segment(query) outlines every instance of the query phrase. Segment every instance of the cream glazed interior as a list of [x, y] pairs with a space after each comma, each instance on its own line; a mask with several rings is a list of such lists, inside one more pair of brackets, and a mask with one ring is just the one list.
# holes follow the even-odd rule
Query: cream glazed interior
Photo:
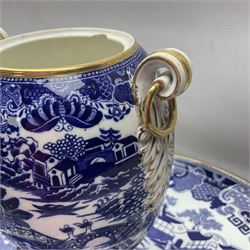
[[[68, 29], [62, 29], [41, 31], [29, 33], [23, 35], [19, 35], [7, 38], [0, 41], [1, 46], [0, 51], [1, 56], [0, 67], [7, 68], [32, 69], [38, 69], [53, 68], [71, 66], [94, 62], [119, 55], [133, 46], [136, 42], [134, 38], [125, 32], [107, 29], [93, 28], [70, 28]], [[36, 60], [33, 60], [35, 56]]]

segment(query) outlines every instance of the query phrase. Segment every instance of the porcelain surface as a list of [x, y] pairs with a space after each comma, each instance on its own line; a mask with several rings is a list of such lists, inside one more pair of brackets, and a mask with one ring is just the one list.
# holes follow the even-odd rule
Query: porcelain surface
[[166, 197], [160, 213], [145, 238], [135, 250], [158, 250], [162, 249], [181, 250], [197, 249], [212, 250], [246, 250], [250, 248], [250, 184], [228, 173], [222, 171], [222, 169], [216, 169], [208, 164], [183, 157], [176, 156], [174, 160], [174, 164], [170, 182]]
[[191, 61], [186, 54], [176, 49], [170, 48], [159, 50], [148, 55], [132, 36], [122, 31], [97, 28], [67, 28], [34, 32], [11, 37], [2, 36], [0, 53], [5, 59], [0, 66], [0, 126], [1, 152], [0, 217], [1, 221], [0, 230], [4, 236], [23, 249], [132, 249], [140, 243], [159, 212], [170, 177], [174, 152], [174, 130], [177, 118], [176, 97], [184, 92], [190, 84], [192, 76]]
[[[250, 242], [250, 199], [249, 194], [250, 184], [243, 181], [233, 176], [214, 168], [207, 164], [180, 156], [176, 156], [174, 160], [173, 172], [171, 178], [171, 182], [160, 213], [144, 239], [135, 250], [148, 250], [177, 249], [175, 250], [204, 249], [220, 250], [231, 249], [244, 250], [248, 249]], [[2, 235], [0, 239], [0, 245], [2, 250], [16, 250], [15, 246], [12, 244]]]
[[[152, 222], [156, 214], [156, 210], [149, 209], [148, 192], [145, 187], [145, 179], [146, 171], [140, 164], [140, 153], [138, 147], [137, 131], [139, 124], [131, 89], [131, 77], [137, 65], [147, 54], [140, 47], [132, 56], [119, 63], [103, 69], [86, 73], [70, 76], [38, 79], [1, 77], [1, 120], [1, 154], [2, 158], [1, 173], [1, 232], [25, 249], [33, 248], [46, 249], [61, 249], [90, 247], [101, 248], [110, 247], [123, 249], [137, 244], [143, 238], [147, 228]], [[167, 156], [171, 167], [172, 162], [171, 151]], [[165, 190], [166, 181], [162, 186]]]

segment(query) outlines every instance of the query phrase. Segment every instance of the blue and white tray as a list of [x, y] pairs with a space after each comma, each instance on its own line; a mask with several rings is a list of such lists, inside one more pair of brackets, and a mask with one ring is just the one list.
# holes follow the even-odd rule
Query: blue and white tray
[[[136, 249], [137, 250], [169, 249], [173, 250], [205, 249], [218, 250], [232, 249], [245, 250], [250, 249], [250, 183], [240, 178], [221, 169], [199, 161], [176, 155], [174, 163], [174, 168], [164, 204], [160, 213], [153, 226], [149, 231], [146, 237]], [[7, 240], [2, 237], [0, 240], [0, 250], [15, 250], [16, 248]]]

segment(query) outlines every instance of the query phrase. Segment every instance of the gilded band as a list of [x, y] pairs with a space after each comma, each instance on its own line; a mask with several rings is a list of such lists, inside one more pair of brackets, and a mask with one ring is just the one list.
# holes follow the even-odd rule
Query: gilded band
[[184, 70], [187, 77], [183, 91], [184, 91], [188, 88], [191, 83], [192, 77], [192, 70], [190, 64], [184, 56], [179, 52], [175, 50], [164, 49], [161, 51], [163, 51], [175, 57], [179, 60], [182, 65]]
[[181, 158], [188, 161], [192, 161], [199, 164], [205, 165], [210, 168], [217, 171], [229, 176], [230, 177], [234, 178], [239, 181], [245, 183], [243, 184], [249, 185], [250, 183], [250, 181], [228, 170], [222, 167], [218, 166], [214, 164], [212, 164], [202, 160], [188, 156], [184, 156], [177, 153], [178, 154], [175, 154], [176, 157]]
[[131, 47], [124, 51], [113, 56], [107, 58], [92, 62], [78, 65], [63, 67], [54, 68], [32, 69], [24, 69], [6, 68], [0, 67], [0, 76], [4, 77], [23, 78], [42, 78], [51, 77], [64, 76], [76, 74], [83, 73], [108, 67], [122, 61], [131, 56], [135, 53], [138, 47], [138, 43], [135, 41], [133, 45]]

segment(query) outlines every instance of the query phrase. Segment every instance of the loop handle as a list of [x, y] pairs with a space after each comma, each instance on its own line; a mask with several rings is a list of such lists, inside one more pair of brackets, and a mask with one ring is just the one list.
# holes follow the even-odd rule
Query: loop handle
[[[167, 137], [175, 128], [177, 117], [176, 102], [175, 97], [181, 94], [187, 89], [191, 82], [192, 75], [191, 62], [187, 55], [176, 49], [162, 49], [164, 50], [157, 51], [145, 58], [138, 66], [133, 77], [133, 95], [137, 105], [144, 124], [154, 136]], [[164, 104], [168, 105], [168, 116], [161, 116], [162, 110], [159, 109], [165, 105], [157, 105], [157, 102], [164, 102]], [[160, 72], [165, 69], [164, 73]], [[151, 115], [154, 111], [154, 116]]]
[[160, 128], [155, 125], [154, 122], [151, 117], [151, 109], [155, 100], [156, 95], [158, 94], [161, 87], [158, 83], [156, 83], [152, 85], [152, 86], [149, 90], [146, 98], [145, 99], [145, 104], [141, 106], [142, 110], [142, 116], [144, 123], [153, 133], [155, 135], [159, 136], [164, 137], [171, 133], [174, 129], [176, 124], [177, 119], [177, 115], [176, 100], [175, 98], [170, 99], [168, 108], [169, 108], [169, 114], [170, 114], [168, 123], [170, 124], [164, 128]]

